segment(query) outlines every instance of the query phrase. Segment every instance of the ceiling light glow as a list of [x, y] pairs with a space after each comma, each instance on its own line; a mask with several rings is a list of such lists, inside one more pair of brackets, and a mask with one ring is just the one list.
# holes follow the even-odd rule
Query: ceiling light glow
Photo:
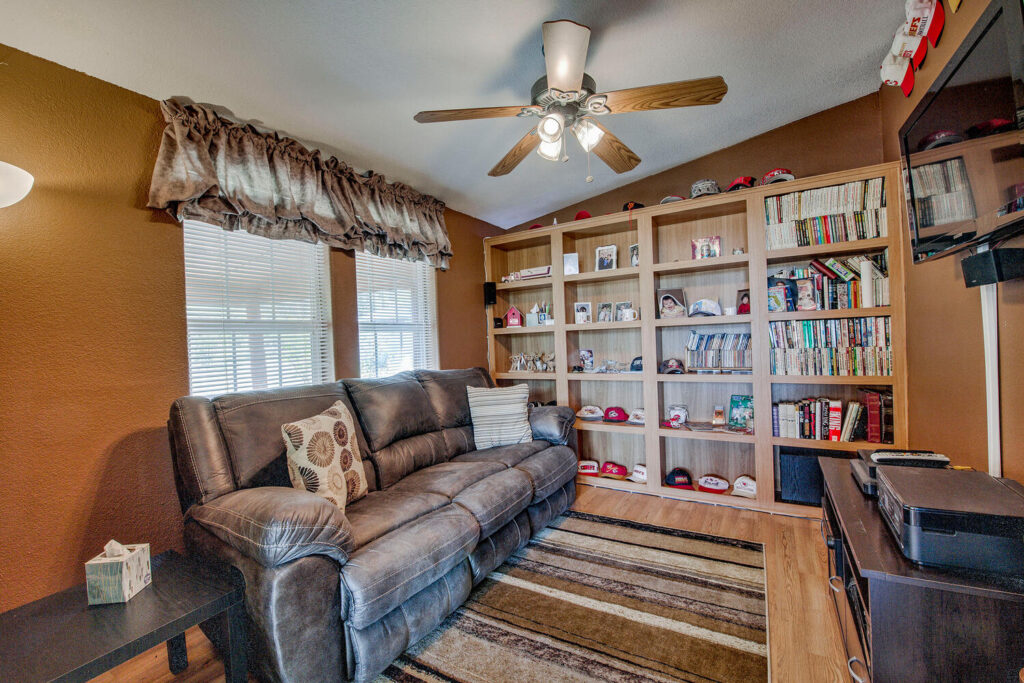
[[590, 152], [600, 142], [604, 135], [604, 131], [591, 121], [587, 119], [581, 119], [572, 125], [572, 130], [578, 141], [585, 151]]
[[552, 112], [542, 117], [537, 127], [537, 132], [542, 141], [546, 143], [551, 143], [558, 142], [562, 137], [564, 126], [564, 119], [562, 115], [556, 112]]
[[0, 161], [0, 208], [12, 205], [24, 198], [30, 191], [34, 182], [33, 176], [19, 167]]
[[552, 161], [558, 161], [560, 158], [562, 150], [562, 139], [550, 142], [546, 141], [542, 141], [539, 146], [538, 151], [538, 155], [547, 160]]

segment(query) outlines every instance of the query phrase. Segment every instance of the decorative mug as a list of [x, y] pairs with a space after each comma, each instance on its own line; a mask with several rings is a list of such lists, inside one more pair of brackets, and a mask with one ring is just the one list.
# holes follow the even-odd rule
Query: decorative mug
[[626, 309], [622, 311], [623, 321], [636, 321], [638, 318], [638, 312], [634, 309]]

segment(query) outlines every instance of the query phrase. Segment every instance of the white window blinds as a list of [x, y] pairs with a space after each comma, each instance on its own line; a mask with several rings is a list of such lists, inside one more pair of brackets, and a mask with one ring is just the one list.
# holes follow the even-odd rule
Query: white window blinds
[[187, 220], [184, 224], [185, 276], [190, 388], [192, 394], [211, 396], [227, 392], [326, 382], [334, 380], [331, 332], [330, 288], [327, 247], [290, 240], [275, 240]]
[[427, 264], [396, 260], [357, 252], [355, 256], [358, 312], [360, 371], [362, 377], [385, 377], [402, 371], [414, 369], [438, 369], [436, 321], [437, 315], [435, 277], [434, 268]]

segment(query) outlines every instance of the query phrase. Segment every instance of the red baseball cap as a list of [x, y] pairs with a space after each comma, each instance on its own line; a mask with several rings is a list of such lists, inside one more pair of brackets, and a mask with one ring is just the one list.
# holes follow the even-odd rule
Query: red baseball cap
[[625, 466], [610, 461], [606, 461], [601, 465], [600, 476], [603, 477], [622, 480], [626, 479], [628, 472]]
[[761, 186], [766, 185], [776, 182], [795, 180], [795, 175], [788, 169], [780, 167], [771, 170], [763, 176], [760, 182]]
[[609, 422], [624, 422], [628, 420], [628, 413], [621, 407], [614, 406], [606, 409], [604, 413], [604, 421]]
[[910, 0], [906, 6], [906, 21], [901, 32], [909, 36], [922, 36], [926, 37], [931, 46], [935, 47], [941, 35], [944, 25], [945, 16], [941, 0]]
[[880, 69], [880, 76], [883, 83], [887, 85], [899, 87], [903, 93], [908, 98], [914, 87], [914, 73], [910, 59], [889, 54], [884, 59]]
[[593, 217], [588, 211], [584, 210], [580, 210], [575, 214], [574, 220], [580, 220]]
[[585, 476], [598, 476], [599, 472], [598, 463], [593, 460], [580, 460], [578, 463], [578, 474]]
[[528, 230], [537, 229], [537, 228], [541, 228], [544, 226], [540, 223], [536, 223], [528, 227]]
[[704, 475], [698, 481], [698, 490], [705, 492], [719, 494], [723, 494], [729, 489], [729, 481], [715, 475]]
[[756, 178], [749, 176], [742, 176], [734, 179], [729, 185], [726, 190], [726, 192], [731, 192], [736, 190], [745, 189], [753, 187], [757, 184]]
[[928, 42], [921, 36], [911, 36], [904, 34], [902, 30], [896, 33], [893, 43], [891, 47], [890, 53], [897, 56], [910, 59], [912, 65], [915, 70], [919, 68], [927, 53]]

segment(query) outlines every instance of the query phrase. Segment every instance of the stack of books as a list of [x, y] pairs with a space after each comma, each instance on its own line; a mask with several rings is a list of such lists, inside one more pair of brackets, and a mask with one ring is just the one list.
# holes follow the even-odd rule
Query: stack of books
[[765, 198], [766, 246], [768, 250], [791, 248], [887, 236], [884, 177]]
[[752, 366], [752, 356], [749, 333], [723, 333], [701, 334], [691, 330], [686, 346], [685, 363], [686, 371], [702, 374], [712, 374], [726, 372], [738, 374], [750, 374]]
[[890, 376], [892, 372], [891, 327], [889, 317], [862, 317], [844, 319], [793, 321], [773, 321], [769, 323], [770, 371], [773, 375], [874, 376]]
[[820, 310], [833, 310], [890, 305], [888, 266], [888, 248], [882, 253], [873, 257], [863, 255], [844, 257], [828, 257], [812, 260], [807, 267], [782, 268], [768, 278], [768, 311]]
[[945, 161], [918, 166], [912, 169], [915, 194], [916, 213], [922, 227], [936, 226], [975, 218], [976, 214], [965, 165], [963, 158], [953, 158]]
[[880, 443], [894, 443], [893, 415], [893, 394], [890, 390], [860, 389], [860, 397], [865, 406], [867, 415], [866, 426], [866, 441]]
[[849, 402], [844, 410], [841, 400], [826, 398], [812, 398], [794, 402], [786, 401], [772, 404], [772, 420], [773, 436], [786, 438], [839, 441], [852, 441], [864, 438], [867, 416], [863, 405], [858, 402]]

